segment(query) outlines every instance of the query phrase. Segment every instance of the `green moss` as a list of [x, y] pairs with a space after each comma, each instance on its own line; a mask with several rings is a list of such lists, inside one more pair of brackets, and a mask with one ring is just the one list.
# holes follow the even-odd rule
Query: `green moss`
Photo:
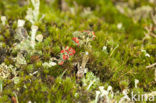
[[[0, 98], [0, 102], [5, 103], [11, 103], [11, 97], [16, 93], [20, 103], [25, 103], [29, 101], [40, 103], [69, 103], [76, 102], [88, 103], [94, 99], [96, 90], [98, 90], [98, 86], [105, 85], [111, 85], [115, 91], [121, 91], [126, 88], [128, 88], [132, 91], [143, 93], [144, 91], [149, 92], [155, 90], [154, 83], [154, 68], [147, 69], [146, 66], [150, 65], [156, 61], [155, 55], [156, 51], [156, 39], [153, 37], [145, 38], [145, 31], [144, 27], [152, 24], [152, 20], [142, 18], [140, 21], [134, 22], [133, 19], [118, 11], [115, 5], [117, 5], [120, 0], [118, 2], [114, 0], [73, 0], [75, 1], [65, 0], [68, 6], [65, 11], [61, 9], [60, 0], [54, 0], [54, 2], [41, 0], [40, 13], [40, 17], [45, 13], [43, 20], [38, 21], [34, 24], [39, 27], [37, 34], [43, 34], [43, 42], [36, 42], [34, 51], [20, 51], [14, 50], [16, 43], [17, 45], [20, 41], [15, 40], [14, 36], [16, 35], [17, 21], [19, 19], [25, 19], [27, 8], [32, 6], [32, 4], [20, 6], [19, 3], [25, 0], [0, 0], [0, 16], [5, 15], [7, 18], [6, 26], [2, 24], [0, 19], [0, 48], [4, 48], [0, 52], [0, 61], [6, 63], [7, 65], [11, 64], [16, 67], [16, 63], [15, 58], [19, 52], [23, 55], [28, 64], [17, 67], [18, 77], [20, 77], [20, 82], [15, 85], [11, 79], [14, 78], [14, 75], [4, 81], [4, 88]], [[78, 61], [81, 65], [83, 55], [86, 50], [82, 47], [74, 45], [72, 40], [74, 31], [83, 31], [90, 30], [95, 32], [96, 38], [91, 43], [91, 50], [89, 53], [89, 60], [86, 65], [89, 71], [88, 73], [93, 73], [96, 77], [100, 79], [100, 83], [99, 83], [88, 91], [86, 89], [88, 85], [85, 87], [81, 85], [82, 80], [76, 79], [77, 65]], [[58, 59], [53, 61], [57, 63], [61, 51], [65, 46], [71, 46], [76, 50], [76, 54], [62, 65], [58, 65], [48, 68], [43, 66], [43, 63], [47, 62], [54, 57]], [[133, 0], [133, 4], [130, 4], [129, 0], [124, 1], [132, 8], [137, 8], [148, 4], [152, 6], [153, 5], [145, 0], [140, 1], [138, 0]], [[29, 36], [31, 37], [31, 28], [32, 24], [27, 20], [24, 27], [27, 31]], [[139, 89], [134, 89], [134, 80], [139, 79]], [[147, 52], [151, 56], [149, 57], [145, 56]], [[122, 24], [121, 29], [116, 25]], [[146, 50], [145, 54], [140, 50]], [[117, 98], [121, 97], [121, 92]], [[155, 33], [155, 28], [152, 32]], [[88, 6], [91, 10], [87, 9]], [[36, 54], [38, 58], [35, 58]], [[104, 45], [105, 49], [103, 50]]]

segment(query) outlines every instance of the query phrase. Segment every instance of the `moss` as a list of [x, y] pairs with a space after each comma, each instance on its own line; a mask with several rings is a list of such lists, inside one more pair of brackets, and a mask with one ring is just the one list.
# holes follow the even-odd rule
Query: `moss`
[[1, 34], [0, 36], [0, 40], [3, 41], [5, 40], [3, 36]]
[[[15, 40], [14, 36], [16, 35], [17, 21], [19, 19], [25, 19], [27, 8], [32, 6], [32, 4], [28, 5], [19, 5], [19, 2], [23, 2], [25, 0], [0, 0], [0, 16], [5, 15], [7, 19], [6, 25], [2, 25], [1, 20], [0, 21], [0, 63], [12, 64], [17, 70], [18, 76], [20, 79], [19, 83], [15, 84], [12, 80], [15, 76], [13, 75], [8, 79], [4, 81], [3, 91], [1, 95], [0, 102], [10, 103], [12, 101], [12, 97], [16, 94], [20, 103], [25, 103], [29, 101], [40, 103], [54, 103], [52, 102], [61, 103], [69, 103], [76, 102], [88, 103], [95, 99], [95, 91], [102, 85], [111, 85], [115, 91], [121, 91], [128, 88], [132, 91], [143, 93], [144, 92], [150, 92], [155, 90], [154, 83], [154, 68], [147, 69], [146, 66], [153, 64], [156, 60], [155, 56], [156, 50], [156, 39], [152, 36], [145, 38], [145, 26], [153, 25], [151, 20], [143, 18], [140, 21], [134, 22], [132, 18], [128, 17], [124, 13], [120, 13], [116, 7], [120, 1], [110, 0], [73, 0], [75, 1], [65, 0], [67, 11], [62, 9], [60, 0], [56, 0], [53, 2], [46, 0], [41, 0], [40, 11], [40, 17], [45, 14], [45, 16], [42, 20], [38, 20], [35, 24], [39, 27], [37, 34], [42, 34], [43, 38], [42, 42], [36, 42], [35, 49], [30, 51], [24, 50], [16, 50], [15, 45], [20, 43], [20, 41]], [[96, 38], [91, 43], [91, 49], [89, 52], [89, 59], [85, 67], [98, 78], [100, 79], [100, 83], [96, 85], [96, 87], [87, 91], [86, 88], [82, 84], [82, 80], [77, 79], [76, 76], [79, 62], [81, 64], [84, 52], [88, 50], [82, 46], [75, 46], [72, 40], [74, 31], [84, 31], [86, 30], [95, 31]], [[50, 61], [58, 63], [61, 50], [66, 46], [70, 46], [76, 50], [75, 55], [63, 64], [49, 67], [44, 67], [43, 64]], [[137, 0], [132, 0], [133, 4], [130, 4], [129, 0], [125, 0], [124, 3], [127, 3], [128, 7], [134, 9], [148, 4], [152, 7], [154, 5], [145, 0], [141, 1]], [[16, 67], [16, 58], [19, 51], [26, 60], [27, 64]], [[27, 19], [24, 27], [27, 31], [29, 36], [31, 37], [31, 27], [32, 25]], [[139, 79], [139, 89], [134, 89], [134, 80]], [[152, 32], [155, 36], [155, 26]], [[121, 97], [122, 93], [120, 93], [117, 98]], [[147, 50], [144, 53], [140, 50]], [[117, 26], [121, 23], [121, 27]], [[146, 56], [147, 52], [150, 56]], [[88, 77], [84, 74], [84, 78]]]

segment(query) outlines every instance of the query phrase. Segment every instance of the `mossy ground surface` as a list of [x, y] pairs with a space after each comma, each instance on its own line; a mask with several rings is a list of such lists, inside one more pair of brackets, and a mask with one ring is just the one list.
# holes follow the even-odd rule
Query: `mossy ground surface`
[[[155, 72], [155, 68], [145, 68], [148, 66], [156, 62], [156, 38], [152, 37], [146, 38], [145, 35], [146, 31], [144, 26], [148, 26], [153, 23], [150, 17], [142, 18], [136, 21], [131, 17], [123, 13], [120, 13], [116, 6], [119, 1], [111, 0], [65, 0], [67, 7], [63, 10], [59, 1], [60, 0], [55, 0], [52, 2], [49, 0], [40, 0], [40, 14], [44, 14], [45, 16], [42, 21], [38, 21], [35, 25], [38, 25], [38, 33], [43, 35], [43, 42], [36, 42], [35, 49], [37, 52], [31, 55], [28, 51], [25, 57], [27, 64], [16, 67], [16, 63], [13, 58], [17, 57], [18, 51], [13, 51], [14, 43], [19, 43], [15, 39], [17, 24], [18, 19], [25, 19], [27, 8], [33, 6], [30, 4], [24, 4], [24, 0], [0, 0], [0, 15], [6, 15], [8, 26], [0, 26], [0, 41], [2, 45], [0, 48], [0, 64], [4, 63], [7, 65], [12, 65], [17, 68], [16, 72], [18, 72], [19, 81], [16, 85], [12, 80], [13, 76], [2, 80], [3, 86], [0, 96], [0, 103], [11, 103], [15, 97], [18, 98], [19, 103], [28, 103], [28, 101], [32, 101], [32, 103], [81, 103], [89, 103], [95, 99], [95, 91], [98, 90], [98, 86], [106, 85], [110, 85], [113, 87], [113, 91], [118, 91], [122, 92], [125, 88], [134, 89], [134, 83], [135, 79], [139, 80], [138, 88], [140, 92], [147, 92], [156, 91]], [[74, 45], [72, 40], [73, 32], [86, 30], [95, 31], [96, 38], [91, 43], [92, 49], [89, 53], [89, 59], [86, 65], [87, 71], [94, 73], [94, 75], [100, 79], [100, 83], [97, 87], [87, 91], [77, 79], [76, 76], [76, 67], [72, 64], [82, 61], [83, 54], [88, 49]], [[61, 66], [57, 65], [46, 69], [42, 64], [48, 61], [53, 57], [59, 58], [60, 51], [66, 46], [70, 46], [76, 50], [75, 56], [73, 56]], [[133, 2], [132, 10], [144, 6], [148, 5], [154, 8], [154, 4], [150, 3], [145, 0], [132, 0]], [[27, 19], [24, 27], [30, 36], [31, 23]], [[145, 50], [151, 57], [144, 55], [146, 54], [140, 50]], [[36, 71], [39, 72], [34, 75], [30, 75]], [[103, 50], [104, 45], [108, 49]], [[125, 0], [125, 3], [130, 4], [129, 2]]]

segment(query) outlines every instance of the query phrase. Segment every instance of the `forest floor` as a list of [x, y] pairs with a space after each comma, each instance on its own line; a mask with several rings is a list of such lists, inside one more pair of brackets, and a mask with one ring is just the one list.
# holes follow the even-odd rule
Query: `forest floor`
[[134, 103], [136, 102], [141, 103], [152, 102], [156, 101], [156, 22], [156, 2], [153, 0], [0, 0], [0, 103], [118, 103]]

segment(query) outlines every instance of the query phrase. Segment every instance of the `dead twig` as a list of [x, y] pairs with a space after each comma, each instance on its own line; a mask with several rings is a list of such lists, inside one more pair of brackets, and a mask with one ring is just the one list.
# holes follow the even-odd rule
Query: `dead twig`
[[156, 36], [153, 32], [153, 25], [150, 25], [148, 28], [146, 25], [145, 29], [147, 32], [146, 34], [145, 32], [145, 37], [150, 38], [151, 35], [152, 37], [156, 38]]
[[156, 65], [156, 63], [152, 64], [148, 66], [146, 66], [146, 69], [155, 67]]
[[155, 65], [156, 67], [156, 63], [154, 63], [148, 66], [146, 66], [146, 70], [147, 69], [155, 67], [155, 75], [154, 73], [155, 77], [155, 82], [156, 80], [156, 69]]

